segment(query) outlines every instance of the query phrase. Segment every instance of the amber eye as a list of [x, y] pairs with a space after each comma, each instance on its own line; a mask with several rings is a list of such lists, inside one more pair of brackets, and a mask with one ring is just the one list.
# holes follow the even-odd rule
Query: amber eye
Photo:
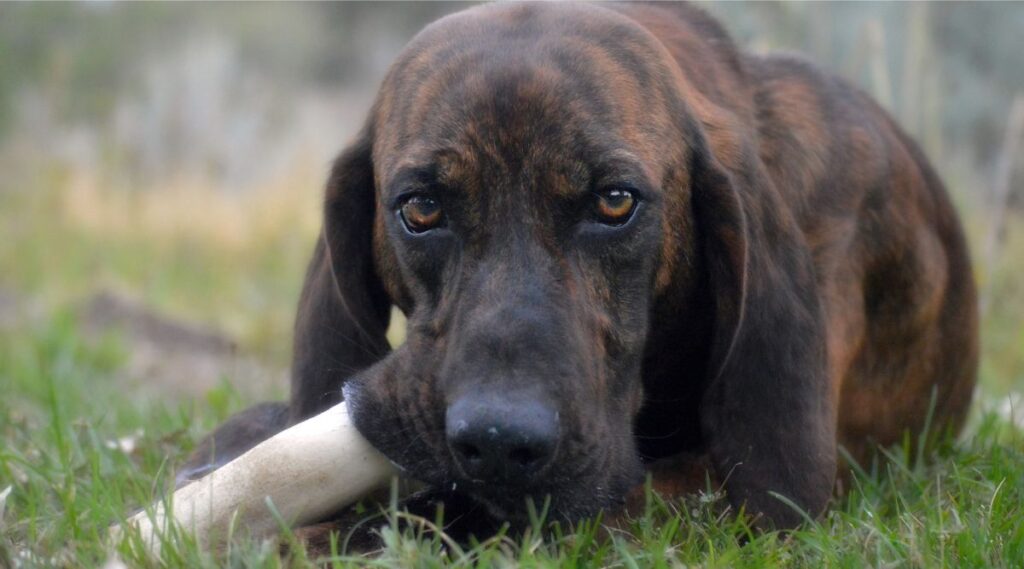
[[638, 200], [632, 191], [622, 189], [610, 189], [597, 194], [596, 213], [600, 222], [609, 225], [621, 225], [627, 222], [633, 214]]
[[443, 221], [443, 211], [439, 202], [432, 198], [420, 195], [415, 195], [406, 200], [400, 207], [400, 215], [405, 226], [411, 233], [422, 233], [439, 226]]

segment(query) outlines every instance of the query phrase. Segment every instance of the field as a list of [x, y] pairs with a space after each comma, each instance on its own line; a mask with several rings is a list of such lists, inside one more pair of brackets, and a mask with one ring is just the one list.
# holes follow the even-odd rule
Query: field
[[[392, 506], [367, 506], [383, 536], [384, 548], [365, 557], [339, 547], [329, 556], [307, 554], [288, 530], [266, 541], [237, 537], [225, 548], [208, 552], [183, 534], [170, 537], [161, 560], [147, 559], [136, 542], [109, 543], [106, 529], [129, 512], [164, 495], [176, 468], [204, 434], [231, 414], [255, 402], [286, 397], [292, 320], [305, 265], [320, 227], [319, 203], [329, 157], [344, 140], [319, 140], [311, 153], [284, 146], [260, 150], [293, 157], [240, 190], [203, 170], [167, 167], [156, 174], [131, 177], [130, 144], [110, 144], [102, 118], [97, 120], [101, 151], [84, 155], [41, 152], [10, 117], [0, 116], [0, 385], [0, 567], [304, 567], [308, 566], [623, 567], [905, 567], [1023, 567], [1024, 561], [1024, 225], [1020, 196], [991, 203], [992, 164], [973, 158], [970, 140], [953, 126], [934, 127], [952, 113], [955, 101], [926, 100], [915, 120], [918, 99], [901, 97], [900, 86], [924, 84], [908, 71], [889, 80], [883, 68], [869, 87], [921, 141], [949, 186], [967, 229], [984, 306], [980, 383], [967, 429], [927, 457], [911, 456], [910, 443], [885, 450], [876, 464], [856, 474], [854, 488], [822, 517], [785, 536], [753, 533], [713, 488], [678, 503], [648, 495], [648, 512], [623, 528], [609, 529], [599, 518], [565, 528], [539, 522], [523, 535], [499, 535], [480, 543], [460, 546], [429, 530], [436, 520], [408, 520]], [[293, 18], [308, 27], [319, 15], [308, 5], [298, 17], [281, 6], [238, 28], [256, 37], [264, 21]], [[154, 15], [173, 20], [175, 7], [133, 8], [113, 13], [135, 23]], [[850, 67], [868, 76], [886, 66], [884, 46]], [[995, 129], [983, 154], [1005, 151], [1002, 135], [1006, 110], [1000, 105]], [[58, 24], [66, 7], [39, 9], [34, 26]], [[108, 50], [115, 65], [129, 49], [92, 38], [85, 42]], [[343, 109], [357, 118], [366, 108], [364, 92]], [[14, 32], [0, 15], [0, 53]], [[786, 7], [794, 21], [829, 16]], [[403, 340], [403, 320], [396, 318], [389, 336], [394, 344]], [[399, 35], [403, 42], [421, 22], [410, 20]], [[96, 33], [115, 36], [116, 19]], [[53, 138], [73, 140], [74, 130], [60, 131]], [[246, 165], [259, 152], [239, 150]], [[230, 7], [212, 15], [234, 21]], [[956, 20], [935, 10], [934, 21]]]

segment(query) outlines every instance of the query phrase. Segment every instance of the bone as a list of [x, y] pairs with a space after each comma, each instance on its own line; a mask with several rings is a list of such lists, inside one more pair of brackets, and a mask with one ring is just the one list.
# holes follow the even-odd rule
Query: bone
[[[278, 529], [279, 524], [267, 503], [268, 498], [285, 523], [296, 526], [318, 521], [389, 483], [397, 473], [395, 467], [360, 434], [351, 421], [346, 406], [342, 403], [268, 439], [214, 472], [177, 490], [169, 501], [156, 503], [150, 510], [137, 513], [126, 524], [137, 528], [149, 552], [159, 555], [162, 536], [167, 536], [168, 524], [172, 519], [185, 531], [191, 532], [200, 543], [207, 544], [218, 538], [226, 537], [231, 527], [244, 529], [254, 535], [265, 535]], [[112, 534], [116, 538], [125, 535], [122, 528], [115, 527]]]

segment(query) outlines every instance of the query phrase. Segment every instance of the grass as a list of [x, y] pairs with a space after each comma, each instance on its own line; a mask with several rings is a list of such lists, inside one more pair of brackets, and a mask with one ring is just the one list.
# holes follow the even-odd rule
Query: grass
[[[1024, 222], [1015, 218], [994, 271], [978, 270], [994, 301], [984, 323], [981, 401], [964, 436], [921, 465], [909, 459], [904, 449], [890, 449], [870, 471], [857, 474], [855, 488], [824, 517], [786, 536], [753, 534], [740, 517], [725, 513], [721, 496], [713, 491], [670, 504], [651, 494], [646, 514], [613, 532], [596, 519], [569, 528], [539, 524], [522, 536], [502, 535], [462, 548], [427, 530], [428, 519], [398, 528], [399, 512], [391, 509], [381, 523], [385, 547], [373, 557], [338, 556], [311, 559], [300, 547], [282, 555], [278, 546], [293, 539], [287, 531], [273, 540], [234, 539], [226, 550], [206, 551], [185, 536], [174, 537], [165, 547], [162, 561], [147, 559], [130, 542], [112, 546], [106, 538], [107, 527], [137, 506], [151, 503], [167, 488], [170, 471], [215, 424], [252, 402], [231, 388], [231, 376], [201, 400], [182, 400], [130, 392], [119, 377], [132, 346], [117, 334], [94, 338], [79, 325], [74, 307], [81, 297], [103, 287], [127, 291], [163, 311], [214, 325], [241, 339], [244, 346], [274, 364], [286, 363], [292, 313], [305, 263], [318, 227], [319, 172], [305, 176], [299, 184], [269, 186], [241, 199], [184, 183], [137, 194], [95, 189], [103, 184], [54, 171], [45, 183], [58, 190], [0, 192], [0, 285], [41, 303], [43, 310], [15, 329], [0, 330], [0, 497], [0, 567], [99, 566], [112, 559], [132, 566], [201, 567], [410, 566], [708, 567], [783, 566], [943, 566], [1020, 567], [1024, 558], [1024, 436], [1004, 415], [983, 409], [1009, 393], [1024, 391], [1024, 282], [1019, 277], [1024, 251]], [[981, 216], [968, 212], [968, 228], [984, 228]]]
[[[828, 516], [783, 538], [752, 533], [742, 520], [722, 511], [720, 495], [709, 493], [669, 504], [651, 494], [646, 514], [610, 535], [597, 519], [571, 528], [537, 526], [520, 537], [499, 536], [470, 547], [446, 547], [443, 538], [414, 529], [383, 525], [384, 549], [375, 558], [343, 557], [308, 560], [301, 551], [280, 557], [275, 541], [235, 541], [229, 551], [208, 552], [183, 536], [164, 548], [163, 567], [254, 566], [258, 567], [305, 566], [323, 562], [333, 566], [509, 566], [736, 567], [774, 565], [849, 567], [875, 565], [1013, 567], [1024, 561], [1024, 436], [993, 413], [980, 415], [967, 438], [943, 449], [928, 465], [914, 464], [901, 449], [892, 449], [873, 472], [858, 474], [852, 495], [838, 502]], [[0, 391], [0, 430], [5, 444], [0, 452], [0, 488], [12, 486], [0, 527], [0, 566], [97, 566], [114, 557], [132, 566], [158, 565], [128, 543], [113, 548], [105, 539], [107, 527], [135, 506], [149, 502], [165, 488], [169, 466], [188, 452], [201, 433], [245, 402], [234, 400], [218, 412], [200, 402], [169, 406], [160, 401], [138, 401], [109, 378], [125, 354], [118, 337], [86, 342], [69, 312], [59, 312], [31, 327], [0, 336]]]

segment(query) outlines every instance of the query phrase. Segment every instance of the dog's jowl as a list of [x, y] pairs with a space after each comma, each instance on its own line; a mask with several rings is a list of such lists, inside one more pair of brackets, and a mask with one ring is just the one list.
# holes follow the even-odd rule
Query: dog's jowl
[[[977, 304], [964, 238], [944, 187], [919, 149], [869, 96], [797, 57], [752, 55], [737, 49], [719, 24], [697, 8], [676, 4], [511, 4], [476, 7], [439, 20], [416, 36], [391, 67], [358, 139], [338, 157], [327, 184], [323, 232], [309, 267], [296, 321], [291, 403], [257, 407], [231, 420], [202, 445], [185, 473], [214, 469], [268, 435], [346, 398], [359, 430], [408, 475], [513, 523], [527, 519], [527, 499], [548, 500], [553, 518], [573, 520], [620, 507], [649, 470], [657, 488], [681, 490], [679, 456], [699, 456], [734, 506], [744, 507], [760, 527], [787, 528], [823, 510], [849, 466], [838, 458], [841, 446], [857, 461], [869, 461], [874, 450], [930, 428], [933, 437], [957, 432], [964, 420], [976, 379]], [[393, 305], [408, 317], [407, 340], [392, 351], [384, 337]]]

